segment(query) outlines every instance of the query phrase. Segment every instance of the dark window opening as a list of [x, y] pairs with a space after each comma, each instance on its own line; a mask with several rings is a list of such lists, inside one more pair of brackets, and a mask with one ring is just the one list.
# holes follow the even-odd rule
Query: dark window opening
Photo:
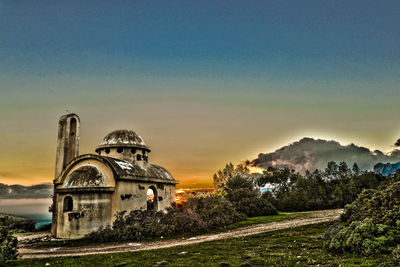
[[138, 161], [142, 160], [142, 155], [138, 154], [137, 157], [137, 159]]
[[67, 195], [64, 199], [63, 208], [63, 212], [67, 212], [72, 211], [73, 207], [73, 202], [72, 197], [68, 196]]
[[76, 213], [69, 213], [68, 216], [68, 220], [70, 221], [76, 219], [84, 218], [84, 212], [80, 213], [78, 212], [74, 212]]
[[110, 153], [110, 149], [108, 148], [106, 148], [105, 151], [106, 154], [109, 154]]
[[121, 196], [121, 200], [130, 199], [132, 196], [132, 194], [122, 194]]
[[117, 148], [117, 152], [120, 153], [124, 152], [123, 151], [123, 148]]
[[143, 160], [146, 162], [148, 162], [148, 157], [147, 156], [143, 156]]
[[76, 148], [76, 139], [75, 134], [77, 131], [77, 121], [75, 118], [71, 118], [70, 122], [69, 123], [69, 128], [68, 147], [67, 153], [66, 164], [67, 164], [72, 161], [75, 156]]
[[157, 188], [163, 190], [164, 189], [164, 185], [162, 184], [157, 184]]
[[132, 148], [131, 151], [132, 154], [135, 154], [136, 153], [136, 149]]

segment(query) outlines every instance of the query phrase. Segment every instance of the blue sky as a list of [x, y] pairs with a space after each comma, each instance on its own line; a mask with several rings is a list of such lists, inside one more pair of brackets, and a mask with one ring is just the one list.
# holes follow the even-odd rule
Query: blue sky
[[[54, 166], [56, 126], [58, 117], [67, 109], [77, 112], [83, 121], [82, 152], [91, 152], [107, 132], [119, 128], [130, 128], [143, 134], [153, 148], [154, 161], [165, 165], [181, 180], [206, 180], [227, 161], [240, 161], [277, 148], [305, 135], [338, 140], [345, 143], [353, 142], [387, 151], [400, 134], [399, 112], [400, 36], [400, 1], [117, 1], [0, 1], [0, 121], [0, 144], [4, 148], [0, 155], [0, 170], [7, 174], [0, 181], [24, 183], [51, 181]], [[39, 150], [43, 157], [32, 156]], [[171, 149], [176, 149], [174, 156], [170, 156]], [[25, 146], [15, 148], [17, 143]]]

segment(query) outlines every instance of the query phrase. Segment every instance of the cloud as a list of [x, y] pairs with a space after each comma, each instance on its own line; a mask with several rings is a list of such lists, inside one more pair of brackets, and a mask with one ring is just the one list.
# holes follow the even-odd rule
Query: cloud
[[394, 146], [399, 147], [400, 147], [400, 138], [395, 142]]
[[396, 149], [389, 154], [385, 154], [379, 150], [371, 151], [370, 149], [352, 144], [345, 146], [336, 141], [332, 140], [331, 141], [318, 139], [318, 140], [306, 137], [287, 146], [282, 147], [274, 152], [263, 154], [264, 153], [259, 154], [257, 158], [252, 161], [250, 165], [265, 169], [271, 166], [276, 167], [288, 167], [303, 173], [307, 170], [312, 171], [316, 169], [324, 170], [329, 161], [334, 161], [339, 162], [344, 161], [351, 167], [353, 163], [357, 163], [361, 170], [371, 170], [376, 163], [383, 162], [400, 162], [400, 150]]
[[44, 184], [39, 184], [30, 186], [18, 185], [19, 184], [12, 185], [8, 185], [0, 183], [0, 199], [33, 199], [46, 198], [50, 198], [53, 192], [53, 185], [48, 183]]

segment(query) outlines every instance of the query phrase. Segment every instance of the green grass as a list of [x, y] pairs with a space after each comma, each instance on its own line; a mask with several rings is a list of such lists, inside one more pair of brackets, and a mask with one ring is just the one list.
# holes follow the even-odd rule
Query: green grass
[[279, 215], [262, 216], [254, 217], [250, 217], [243, 221], [240, 221], [220, 229], [214, 230], [211, 232], [221, 232], [245, 227], [258, 224], [263, 224], [275, 222], [278, 222], [295, 218], [299, 217], [295, 214], [277, 214]]
[[[293, 213], [294, 214], [281, 214], [269, 216], [250, 217], [243, 221], [238, 222], [222, 228], [198, 233], [187, 233], [164, 238], [163, 239], [167, 239], [180, 238], [184, 237], [187, 238], [203, 234], [225, 232], [230, 230], [249, 226], [257, 224], [260, 224], [276, 222], [297, 218], [301, 215]], [[88, 240], [80, 239], [75, 239], [73, 240], [68, 240], [50, 241], [42, 242], [30, 245], [28, 247], [35, 248], [40, 248], [63, 247], [95, 245], [99, 243]], [[151, 239], [143, 240], [144, 241], [149, 241], [162, 240], [159, 238], [155, 238]], [[115, 242], [103, 243], [106, 244], [111, 244], [126, 243], [126, 241], [122, 242]]]
[[12, 261], [9, 266], [44, 266], [48, 263], [52, 266], [146, 266], [161, 265], [165, 263], [169, 266], [229, 266], [280, 266], [306, 266], [310, 265], [331, 266], [393, 266], [389, 255], [384, 255], [369, 257], [361, 257], [349, 254], [343, 255], [336, 255], [326, 252], [323, 248], [323, 233], [329, 228], [329, 223], [319, 224], [277, 231], [244, 237], [221, 240], [190, 245], [156, 250], [109, 254], [54, 258], [22, 260]]

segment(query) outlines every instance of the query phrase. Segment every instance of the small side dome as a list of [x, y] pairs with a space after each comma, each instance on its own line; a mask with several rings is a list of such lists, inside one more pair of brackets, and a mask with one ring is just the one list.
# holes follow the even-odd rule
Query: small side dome
[[146, 146], [146, 145], [142, 137], [139, 136], [136, 132], [129, 130], [117, 130], [110, 133], [105, 136], [102, 143], [96, 148], [96, 152], [101, 149], [105, 148], [126, 147], [137, 148], [141, 148], [150, 152], [150, 148]]

